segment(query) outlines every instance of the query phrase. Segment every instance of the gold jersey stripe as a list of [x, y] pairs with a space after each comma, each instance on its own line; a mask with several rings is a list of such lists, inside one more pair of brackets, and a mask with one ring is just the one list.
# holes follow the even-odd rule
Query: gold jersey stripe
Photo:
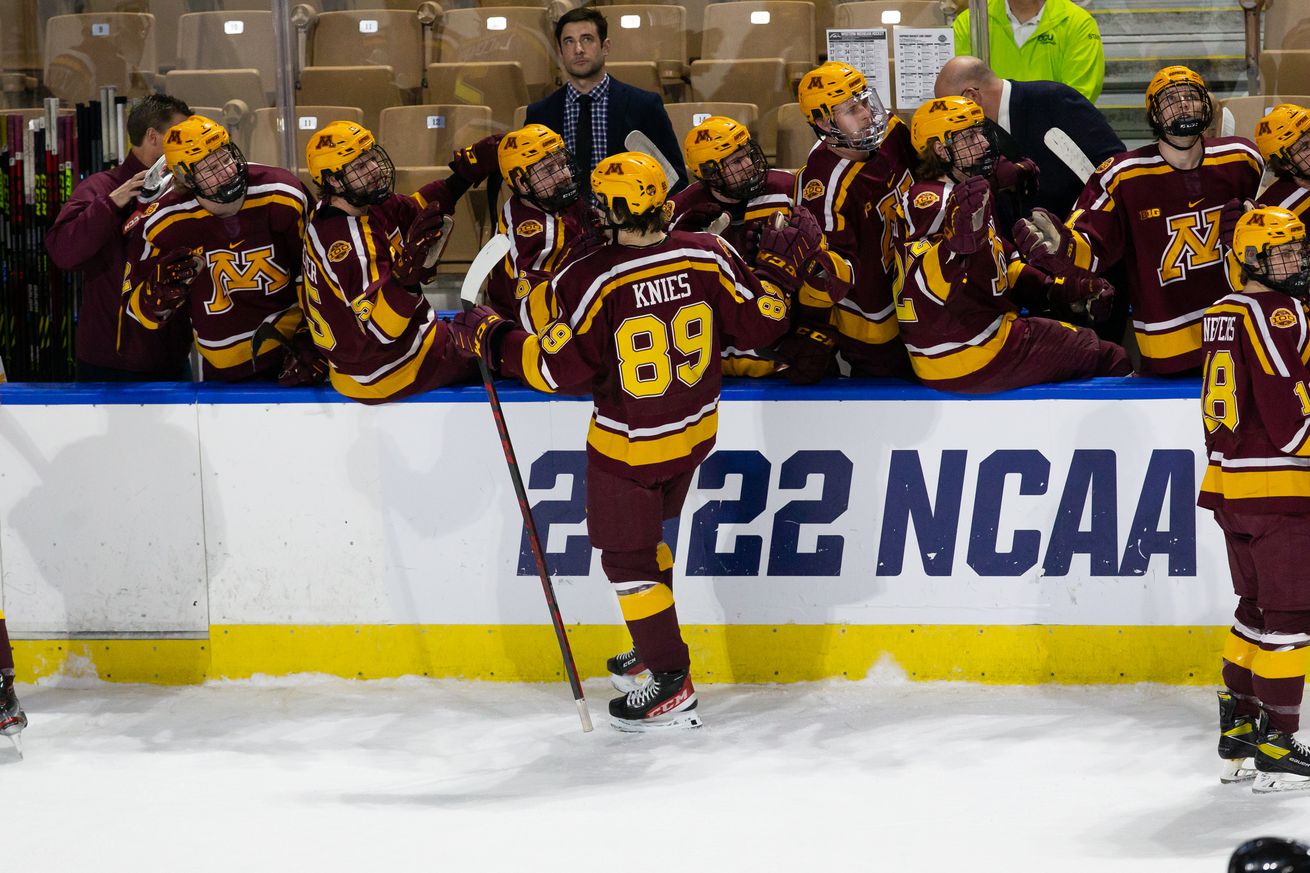
[[1201, 491], [1221, 496], [1228, 500], [1234, 500], [1291, 497], [1295, 498], [1310, 497], [1310, 469], [1284, 470], [1257, 469], [1253, 470], [1224, 470], [1218, 465], [1213, 463], [1208, 466], [1201, 485]]
[[717, 409], [696, 423], [678, 432], [652, 439], [633, 440], [624, 435], [603, 429], [593, 419], [589, 428], [588, 443], [601, 454], [629, 466], [638, 467], [668, 462], [689, 456], [703, 443], [713, 438], [717, 432]]
[[983, 344], [976, 346], [967, 346], [939, 357], [928, 357], [910, 352], [910, 360], [916, 375], [926, 383], [957, 379], [977, 372], [989, 364], [1001, 350], [1007, 341], [1013, 325], [1018, 316], [1014, 313], [1007, 313], [995, 335]]
[[637, 621], [654, 616], [674, 606], [673, 591], [664, 583], [655, 583], [650, 588], [631, 594], [620, 595], [618, 599], [622, 614], [625, 622]]
[[353, 399], [377, 399], [390, 397], [412, 384], [417, 377], [418, 372], [433, 350], [435, 339], [439, 332], [437, 328], [438, 322], [434, 320], [426, 334], [418, 351], [411, 359], [391, 373], [372, 383], [364, 384], [347, 374], [340, 373], [334, 366], [330, 374], [331, 383], [338, 392]]
[[1287, 651], [1270, 651], [1257, 649], [1251, 667], [1252, 672], [1257, 676], [1264, 679], [1283, 679], [1300, 678], [1306, 675], [1308, 659], [1310, 659], [1310, 648], [1303, 647]]
[[[251, 341], [241, 340], [232, 345], [224, 348], [209, 348], [197, 343], [196, 348], [207, 362], [220, 369], [229, 369], [250, 363], [253, 359]], [[304, 317], [299, 307], [293, 307], [282, 314], [274, 324], [279, 333], [288, 340], [294, 335]], [[260, 352], [265, 350], [272, 340], [265, 340]]]

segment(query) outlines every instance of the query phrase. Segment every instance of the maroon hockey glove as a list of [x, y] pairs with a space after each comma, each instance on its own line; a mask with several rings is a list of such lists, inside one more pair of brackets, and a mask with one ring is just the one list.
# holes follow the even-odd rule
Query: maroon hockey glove
[[703, 232], [709, 230], [712, 224], [719, 220], [726, 210], [722, 205], [709, 202], [696, 204], [686, 211], [676, 216], [672, 226], [673, 230], [693, 232]]
[[1051, 212], [1042, 208], [1033, 209], [1030, 219], [1021, 219], [1015, 224], [1012, 232], [1016, 247], [1024, 261], [1052, 275], [1071, 275], [1075, 273], [1088, 273], [1075, 265], [1074, 258], [1075, 246], [1072, 231]]
[[774, 350], [778, 358], [788, 365], [782, 372], [792, 384], [802, 385], [817, 383], [828, 374], [835, 355], [836, 343], [835, 332], [825, 328], [801, 324], [776, 344]]
[[406, 232], [401, 252], [393, 263], [392, 274], [401, 284], [408, 286], [418, 286], [429, 280], [435, 275], [437, 263], [447, 240], [448, 216], [440, 204], [433, 203], [419, 213]]
[[319, 352], [308, 328], [301, 328], [286, 345], [283, 364], [277, 380], [280, 386], [287, 387], [318, 384], [326, 378], [329, 368], [328, 363]]
[[160, 323], [165, 322], [187, 302], [189, 284], [199, 276], [204, 267], [204, 261], [189, 248], [178, 247], [154, 258], [150, 266], [149, 278], [141, 290], [141, 308], [151, 318]]
[[975, 176], [955, 186], [950, 196], [945, 231], [945, 244], [952, 253], [964, 255], [973, 254], [988, 244], [988, 233], [992, 212], [992, 198], [990, 184], [985, 178]]
[[1231, 249], [1234, 232], [1238, 222], [1248, 209], [1248, 203], [1240, 198], [1233, 198], [1225, 203], [1220, 214], [1219, 222], [1220, 244], [1226, 248]]
[[996, 190], [1013, 190], [1023, 195], [1031, 195], [1039, 189], [1040, 170], [1035, 162], [1026, 158], [1014, 163], [1002, 156], [997, 161], [992, 177]]
[[499, 370], [499, 340], [501, 334], [513, 328], [513, 324], [500, 316], [489, 306], [479, 305], [470, 310], [456, 314], [450, 325], [453, 344], [460, 355], [466, 358], [481, 358], [492, 372]]
[[454, 152], [454, 156], [449, 165], [452, 171], [467, 181], [472, 187], [480, 184], [499, 170], [497, 149], [503, 134], [493, 134]]
[[1090, 280], [1091, 291], [1087, 296], [1070, 304], [1070, 308], [1075, 312], [1084, 314], [1094, 323], [1103, 321], [1111, 315], [1114, 303], [1115, 288], [1107, 281], [1098, 277]]
[[794, 294], [803, 284], [810, 262], [820, 249], [822, 235], [817, 222], [807, 210], [797, 207], [789, 219], [778, 213], [766, 223], [761, 231], [759, 249], [755, 259], [756, 265], [765, 278], [773, 282], [790, 294]]

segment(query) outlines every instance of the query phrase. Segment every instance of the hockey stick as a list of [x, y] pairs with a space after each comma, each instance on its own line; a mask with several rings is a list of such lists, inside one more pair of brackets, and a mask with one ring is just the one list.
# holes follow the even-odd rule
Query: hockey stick
[[624, 147], [630, 151], [645, 153], [654, 158], [664, 171], [669, 188], [671, 191], [678, 181], [678, 176], [671, 163], [655, 145], [645, 133], [635, 130], [627, 134], [624, 141]]
[[[594, 729], [545, 560], [544, 549], [537, 530], [502, 408], [489, 368], [479, 355], [478, 366], [492, 411], [529, 541], [567, 675], [584, 733]], [[472, 309], [477, 303], [483, 283], [510, 249], [510, 240], [505, 234], [495, 234], [473, 260], [461, 286], [461, 299], [464, 310]]]
[[1095, 173], [1094, 165], [1078, 145], [1061, 128], [1049, 128], [1043, 138], [1044, 143], [1050, 151], [1054, 154], [1084, 183]]

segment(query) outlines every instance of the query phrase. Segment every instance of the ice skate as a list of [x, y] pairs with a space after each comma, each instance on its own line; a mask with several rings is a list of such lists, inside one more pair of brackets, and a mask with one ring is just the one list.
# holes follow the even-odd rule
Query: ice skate
[[1256, 754], [1258, 731], [1257, 717], [1236, 715], [1237, 700], [1229, 691], [1223, 690], [1218, 692], [1220, 711], [1220, 736], [1218, 744], [1218, 755], [1224, 762], [1220, 777], [1221, 783], [1229, 784], [1255, 779], [1256, 773], [1254, 758]]
[[13, 744], [19, 758], [23, 757], [22, 745], [20, 736], [21, 732], [27, 725], [27, 718], [19, 703], [13, 686], [11, 684], [0, 690], [0, 736], [8, 737]]
[[649, 680], [650, 674], [638, 654], [634, 645], [630, 650], [612, 657], [607, 660], [606, 664], [612, 686], [620, 692], [626, 694], [637, 690]]
[[612, 726], [624, 732], [640, 732], [701, 727], [702, 722], [696, 710], [698, 701], [689, 673], [685, 670], [674, 673], [652, 673], [649, 681], [623, 697], [612, 699], [609, 705]]
[[1259, 794], [1310, 789], [1310, 748], [1295, 739], [1292, 733], [1271, 730], [1260, 738], [1255, 761], [1257, 774], [1251, 791]]

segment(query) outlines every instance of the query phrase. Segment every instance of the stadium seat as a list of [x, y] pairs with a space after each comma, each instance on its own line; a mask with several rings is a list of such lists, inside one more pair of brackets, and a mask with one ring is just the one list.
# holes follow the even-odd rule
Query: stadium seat
[[737, 0], [737, 2], [714, 3], [706, 7], [702, 51], [704, 60], [723, 60], [781, 58], [788, 63], [789, 75], [796, 80], [815, 65], [814, 8], [811, 3], [794, 0]]
[[1266, 94], [1288, 93], [1293, 94], [1310, 93], [1310, 49], [1305, 50], [1268, 50], [1261, 53], [1260, 64], [1262, 92]]
[[120, 96], [139, 97], [149, 93], [155, 82], [157, 65], [153, 15], [141, 13], [88, 13], [56, 16], [48, 20], [45, 41], [44, 83], [53, 95], [70, 104], [97, 99], [102, 86], [115, 86]]
[[[69, 0], [58, 5], [69, 7], [67, 12], [104, 13], [138, 13], [147, 12], [155, 16], [156, 62], [159, 70], [166, 71], [177, 65], [178, 20], [181, 15], [190, 11], [187, 0], [83, 0]], [[40, 8], [46, 17], [53, 13], [47, 11], [45, 0], [40, 0]]]
[[661, 95], [662, 99], [667, 99], [664, 95], [665, 84], [660, 75], [657, 63], [652, 61], [606, 62], [606, 70], [613, 76], [626, 84]]
[[808, 154], [818, 140], [809, 124], [801, 114], [799, 103], [793, 102], [777, 107], [776, 114], [777, 141], [775, 165], [782, 168], [795, 170], [804, 167]]
[[552, 45], [552, 37], [547, 31], [546, 13], [544, 9], [500, 6], [450, 10], [441, 18], [440, 39], [440, 61], [445, 64], [460, 64], [506, 62], [518, 63], [531, 100], [541, 99], [555, 87], [556, 60]]
[[638, 61], [656, 61], [661, 79], [668, 84], [687, 76], [687, 53], [686, 10], [680, 6], [640, 4], [606, 6], [603, 11], [608, 21], [611, 47], [607, 63]]
[[706, 102], [666, 104], [665, 108], [672, 124], [677, 142], [681, 148], [691, 129], [710, 116], [722, 116], [730, 118], [744, 125], [754, 134], [757, 128], [759, 113], [758, 107], [752, 103]]
[[516, 108], [514, 112], [512, 130], [516, 130], [522, 128], [526, 123], [526, 116], [527, 106], [523, 105]]
[[[305, 154], [310, 139], [314, 133], [331, 122], [340, 120], [363, 124], [363, 112], [357, 107], [296, 105], [296, 145], [295, 164], [299, 166], [306, 163]], [[250, 126], [248, 159], [260, 163], [278, 166], [287, 166], [289, 162], [284, 160], [281, 154], [280, 110], [276, 108], [267, 108], [255, 111]]]
[[1233, 122], [1232, 135], [1253, 139], [1257, 122], [1276, 105], [1287, 102], [1310, 108], [1310, 96], [1292, 95], [1263, 95], [1261, 96], [1237, 97], [1229, 98], [1218, 101], [1220, 120], [1216, 128], [1217, 134], [1223, 132], [1224, 111], [1230, 112]]
[[259, 11], [190, 12], [181, 16], [177, 23], [176, 66], [180, 69], [201, 70], [258, 69], [263, 90], [271, 99], [276, 89], [275, 64], [272, 59], [276, 57], [272, 13]]
[[[44, 4], [38, 9], [38, 0], [0, 0], [0, 21], [5, 25], [0, 28], [0, 68], [9, 71], [17, 71], [33, 74], [42, 70], [42, 49], [44, 37], [45, 19], [42, 14], [49, 15]], [[59, 10], [64, 14], [72, 12], [70, 8]]]
[[325, 12], [316, 17], [310, 36], [307, 67], [330, 66], [348, 62], [353, 65], [386, 66], [393, 70], [393, 80], [397, 87], [416, 96], [421, 84], [424, 62], [424, 30], [413, 8], [407, 11], [382, 9], [357, 10]]
[[399, 88], [394, 81], [391, 66], [362, 66], [308, 67], [302, 71], [298, 101], [308, 105], [339, 105], [359, 107], [363, 113], [363, 123], [371, 130], [377, 130], [381, 109], [404, 104]]
[[407, 166], [440, 165], [450, 160], [454, 150], [489, 135], [494, 127], [490, 107], [454, 104], [393, 107], [382, 111], [377, 137], [395, 164]]
[[467, 63], [436, 63], [428, 67], [428, 85], [424, 92], [424, 104], [451, 104], [480, 105], [490, 107], [494, 122], [507, 131], [512, 129], [515, 109], [530, 102], [521, 66], [517, 62]]
[[858, 2], [842, 3], [836, 7], [833, 27], [838, 28], [854, 29], [871, 28], [886, 28], [888, 33], [888, 56], [894, 56], [893, 28], [897, 25], [911, 27], [945, 27], [946, 21], [940, 2], [932, 0], [860, 0]]
[[192, 105], [225, 106], [229, 100], [241, 100], [250, 111], [272, 105], [263, 87], [259, 69], [239, 69], [214, 71], [202, 70], [173, 70], [164, 75], [164, 91]]
[[1310, 49], [1310, 8], [1303, 2], [1296, 0], [1279, 0], [1268, 7], [1264, 14], [1264, 45], [1266, 49]]
[[[691, 65], [692, 100], [699, 102], [720, 102], [753, 103], [758, 107], [760, 121], [758, 134], [761, 147], [769, 157], [774, 156], [776, 144], [775, 110], [780, 105], [794, 99], [794, 94], [789, 81], [785, 62], [780, 58], [738, 60], [696, 60]], [[745, 5], [749, 0], [738, 0]]]
[[[444, 251], [439, 272], [463, 272], [479, 251], [485, 239], [484, 222], [475, 211], [475, 201], [485, 197], [484, 188], [478, 188], [469, 191], [459, 200], [453, 217], [455, 222], [450, 241]], [[402, 167], [398, 166], [396, 172], [396, 192], [409, 195], [434, 179], [445, 179], [452, 173], [448, 166], [424, 166]]]

